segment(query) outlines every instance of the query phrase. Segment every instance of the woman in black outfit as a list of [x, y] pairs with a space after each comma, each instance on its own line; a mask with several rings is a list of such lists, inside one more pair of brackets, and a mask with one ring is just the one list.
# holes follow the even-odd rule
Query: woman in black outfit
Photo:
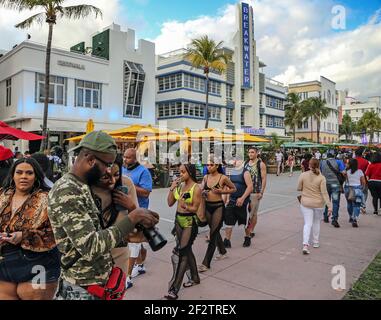
[[220, 255], [216, 257], [217, 261], [226, 257], [226, 249], [224, 246], [220, 232], [223, 222], [225, 205], [222, 197], [223, 194], [230, 194], [235, 192], [236, 188], [229, 178], [221, 173], [222, 169], [221, 164], [218, 164], [211, 160], [207, 163], [208, 173], [204, 178], [201, 186], [203, 196], [205, 199], [205, 215], [210, 229], [209, 242], [208, 247], [203, 262], [198, 268], [199, 272], [204, 272], [210, 269], [210, 264], [217, 245], [219, 250]]

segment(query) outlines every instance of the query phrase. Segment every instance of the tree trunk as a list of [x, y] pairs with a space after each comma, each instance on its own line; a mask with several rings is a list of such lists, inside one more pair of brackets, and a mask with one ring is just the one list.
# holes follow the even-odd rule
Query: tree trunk
[[321, 121], [317, 120], [317, 142], [319, 145], [320, 141], [320, 122]]
[[208, 128], [209, 120], [208, 108], [209, 92], [209, 76], [207, 72], [206, 75], [206, 100], [205, 117], [206, 120], [205, 125], [205, 129], [207, 129]]
[[313, 119], [311, 116], [311, 140], [313, 143]]
[[45, 139], [41, 141], [40, 151], [44, 151], [44, 150], [48, 144], [48, 140], [49, 138], [47, 132], [47, 124], [48, 114], [49, 98], [50, 76], [50, 67], [51, 49], [53, 30], [53, 23], [49, 22], [49, 29], [47, 46], [46, 50], [45, 73], [45, 85], [44, 96], [45, 94], [44, 101], [43, 121], [42, 128], [42, 135], [46, 137]]
[[296, 139], [296, 128], [294, 125], [293, 130], [293, 140], [295, 143]]

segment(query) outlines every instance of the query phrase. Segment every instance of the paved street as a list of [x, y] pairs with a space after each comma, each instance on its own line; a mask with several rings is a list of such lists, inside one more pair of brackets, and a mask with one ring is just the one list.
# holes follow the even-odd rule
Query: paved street
[[[244, 299], [341, 299], [354, 282], [359, 277], [381, 248], [381, 216], [374, 216], [369, 196], [368, 203], [368, 214], [360, 217], [359, 228], [355, 229], [349, 224], [344, 198], [342, 198], [339, 221], [342, 227], [338, 229], [329, 224], [322, 223], [321, 234], [321, 247], [317, 249], [311, 248], [311, 254], [307, 256], [301, 255], [301, 244], [303, 221], [296, 198], [296, 185], [299, 172], [294, 177], [269, 175], [267, 191], [260, 207], [259, 220], [251, 248], [242, 248], [243, 230], [237, 227], [233, 230], [232, 248], [228, 250], [228, 258], [221, 261], [213, 261], [210, 270], [200, 275], [202, 284], [186, 289], [180, 289], [179, 299], [221, 299], [225, 300]], [[169, 243], [158, 252], [149, 252], [146, 264], [147, 273], [135, 279], [134, 287], [127, 291], [126, 299], [162, 299], [168, 288], [168, 282], [172, 275], [171, 252], [175, 242], [170, 234], [173, 224], [175, 208], [168, 208], [166, 204], [167, 189], [159, 189], [154, 191], [151, 197], [151, 208], [161, 214], [160, 230], [167, 238]], [[331, 272], [335, 265], [344, 265], [346, 273], [346, 290], [338, 291], [332, 288], [331, 283], [334, 276]], [[205, 241], [206, 227], [200, 233], [193, 247], [198, 264], [202, 261], [207, 245]]]

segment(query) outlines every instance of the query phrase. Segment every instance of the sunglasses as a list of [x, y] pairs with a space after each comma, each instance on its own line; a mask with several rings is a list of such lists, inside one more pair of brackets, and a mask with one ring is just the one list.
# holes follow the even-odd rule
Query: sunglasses
[[95, 155], [93, 155], [95, 159], [96, 159], [102, 163], [106, 168], [111, 170], [114, 164], [114, 162], [111, 162], [109, 163], [101, 159]]

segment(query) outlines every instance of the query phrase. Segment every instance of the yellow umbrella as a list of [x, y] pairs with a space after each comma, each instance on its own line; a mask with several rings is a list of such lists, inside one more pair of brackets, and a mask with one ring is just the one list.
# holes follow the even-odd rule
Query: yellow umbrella
[[89, 119], [86, 125], [86, 134], [90, 133], [90, 132], [94, 131], [94, 123], [92, 119]]

